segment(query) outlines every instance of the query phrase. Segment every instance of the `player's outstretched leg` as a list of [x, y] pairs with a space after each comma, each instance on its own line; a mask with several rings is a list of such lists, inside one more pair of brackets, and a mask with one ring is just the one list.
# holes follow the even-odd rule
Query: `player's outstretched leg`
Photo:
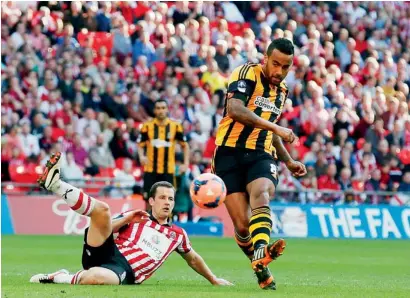
[[63, 269], [53, 273], [47, 274], [37, 274], [31, 277], [30, 282], [33, 283], [41, 283], [46, 284], [50, 283], [59, 284], [86, 285], [118, 285], [119, 282], [118, 277], [114, 272], [108, 269], [100, 267], [94, 267], [87, 270], [81, 270], [71, 275], [67, 270]]
[[57, 152], [56, 154], [51, 156], [50, 160], [46, 163], [46, 168], [43, 174], [39, 177], [38, 182], [41, 186], [59, 196], [69, 205], [72, 210], [80, 214], [91, 218], [90, 225], [87, 237], [87, 244], [94, 247], [101, 246], [112, 233], [111, 218], [109, 207], [106, 203], [97, 200], [86, 194], [75, 187], [61, 180], [60, 179], [61, 152]]
[[[91, 197], [81, 191], [77, 188], [61, 180], [60, 175], [61, 153], [57, 151], [56, 155], [52, 155], [46, 166], [44, 173], [39, 177], [38, 182], [41, 186], [59, 196], [67, 203], [72, 210], [91, 219], [87, 234], [86, 243], [91, 248], [97, 248], [103, 245], [112, 233], [112, 227], [110, 210], [107, 204]], [[64, 271], [60, 271], [50, 274], [43, 275], [42, 280], [48, 280], [55, 283], [88, 284], [119, 284], [119, 278], [114, 272], [105, 268], [92, 266], [94, 267], [87, 270], [81, 270], [75, 274], [69, 274]]]

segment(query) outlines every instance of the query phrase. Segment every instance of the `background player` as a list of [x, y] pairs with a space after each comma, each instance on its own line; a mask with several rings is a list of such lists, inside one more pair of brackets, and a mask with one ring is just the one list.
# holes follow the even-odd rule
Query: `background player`
[[213, 160], [213, 172], [223, 179], [227, 187], [228, 194], [225, 203], [234, 225], [237, 243], [245, 253], [252, 261], [252, 267], [257, 276], [260, 287], [264, 289], [276, 289], [276, 284], [267, 266], [271, 261], [281, 255], [285, 247], [285, 241], [281, 239], [269, 245], [272, 223], [269, 202], [274, 195], [277, 178], [277, 167], [275, 157], [284, 162], [291, 172], [296, 176], [302, 176], [306, 174], [306, 169], [303, 164], [292, 159], [282, 143], [281, 139], [291, 143], [297, 138], [290, 129], [281, 127], [275, 124], [281, 113], [288, 94], [288, 88], [283, 81], [291, 68], [293, 62], [294, 46], [288, 39], [281, 38], [273, 41], [268, 47], [263, 65], [249, 63], [235, 69], [230, 77], [224, 112], [224, 116], [219, 125], [216, 140], [216, 148]]
[[[160, 99], [155, 102], [154, 110], [155, 118], [143, 124], [138, 141], [138, 152], [141, 163], [144, 165], [144, 199], [148, 200], [148, 194], [152, 185], [159, 181], [166, 181], [174, 185], [175, 161], [175, 148], [177, 141], [184, 149], [184, 163], [180, 168], [180, 172], [186, 171], [189, 166], [189, 146], [184, 135], [182, 125], [178, 122], [172, 120], [168, 118], [168, 105], [165, 99]], [[147, 204], [147, 210], [151, 206]]]
[[[51, 157], [47, 163], [46, 170], [39, 180], [39, 184], [64, 199], [71, 209], [80, 214], [90, 217], [90, 226], [85, 231], [82, 261], [83, 269], [74, 274], [69, 274], [65, 269], [51, 274], [38, 274], [32, 277], [30, 281], [37, 283], [59, 283], [93, 285], [139, 284], [150, 277], [163, 263], [173, 250], [181, 254], [191, 268], [203, 276], [214, 285], [232, 285], [228, 281], [218, 278], [213, 274], [204, 261], [191, 247], [188, 237], [183, 229], [169, 223], [168, 218], [173, 209], [175, 190], [169, 182], [159, 182], [153, 185], [150, 192], [149, 204], [153, 207], [151, 216], [144, 211], [138, 210], [127, 212], [112, 222], [108, 205], [87, 195], [71, 185], [60, 180], [60, 162], [61, 152]], [[118, 236], [114, 239], [113, 232], [119, 232]]]

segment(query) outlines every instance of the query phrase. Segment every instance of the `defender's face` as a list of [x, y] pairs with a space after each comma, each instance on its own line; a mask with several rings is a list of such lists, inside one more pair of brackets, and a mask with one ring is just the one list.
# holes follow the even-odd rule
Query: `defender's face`
[[281, 52], [277, 49], [274, 49], [269, 57], [265, 53], [265, 75], [271, 84], [277, 86], [284, 80], [290, 70], [293, 63], [293, 55], [288, 55]]
[[174, 191], [172, 188], [162, 187], [158, 187], [156, 191], [155, 198], [151, 198], [150, 197], [149, 202], [152, 207], [152, 211], [155, 217], [160, 219], [164, 219], [168, 218], [171, 214], [174, 207], [175, 201], [174, 199], [175, 195]]
[[164, 102], [158, 102], [160, 103], [156, 103], [154, 110], [155, 117], [160, 120], [164, 120], [167, 117], [168, 113], [168, 107], [166, 103]]

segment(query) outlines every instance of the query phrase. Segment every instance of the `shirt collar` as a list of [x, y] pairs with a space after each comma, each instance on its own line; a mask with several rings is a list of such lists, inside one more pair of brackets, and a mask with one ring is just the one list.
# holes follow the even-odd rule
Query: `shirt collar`
[[164, 124], [159, 124], [161, 123], [157, 120], [159, 119], [154, 118], [154, 123], [158, 125], [164, 125], [165, 126], [169, 124], [170, 120], [171, 119], [167, 118], [166, 119]]
[[171, 225], [171, 219], [168, 219], [167, 223], [161, 225], [158, 221], [153, 215], [152, 212], [149, 212], [150, 217], [148, 218], [152, 221], [162, 226], [166, 226], [170, 227]]

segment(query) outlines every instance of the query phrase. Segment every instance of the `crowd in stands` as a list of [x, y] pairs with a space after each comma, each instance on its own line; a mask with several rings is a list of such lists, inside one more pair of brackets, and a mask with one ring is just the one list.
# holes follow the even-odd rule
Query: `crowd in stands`
[[[293, 129], [300, 138], [299, 142], [287, 146], [293, 158], [305, 162], [309, 173], [298, 181], [282, 166], [278, 188], [288, 190], [317, 189], [410, 192], [410, 120], [409, 116], [410, 56], [410, 2], [404, 2], [201, 2], [157, 2], [151, 1], [125, 2], [100, 2], [90, 1], [22, 3], [7, 1], [1, 3], [1, 95], [2, 181], [17, 179], [16, 167], [23, 165], [29, 170], [31, 164], [43, 164], [54, 151], [66, 152], [63, 175], [68, 179], [83, 179], [90, 176], [102, 177], [112, 174], [117, 184], [132, 185], [141, 174], [136, 147], [139, 124], [152, 117], [154, 101], [161, 98], [168, 100], [171, 118], [182, 121], [192, 152], [190, 171], [195, 175], [208, 170], [215, 144], [215, 131], [223, 112], [226, 84], [231, 71], [242, 63], [263, 61], [263, 54], [272, 39], [282, 37], [292, 40], [296, 48], [294, 64], [286, 80], [290, 92], [279, 124]], [[352, 201], [371, 203], [390, 203], [392, 196], [320, 196], [311, 192], [305, 199], [309, 201]], [[126, 195], [114, 189], [115, 196]]]

